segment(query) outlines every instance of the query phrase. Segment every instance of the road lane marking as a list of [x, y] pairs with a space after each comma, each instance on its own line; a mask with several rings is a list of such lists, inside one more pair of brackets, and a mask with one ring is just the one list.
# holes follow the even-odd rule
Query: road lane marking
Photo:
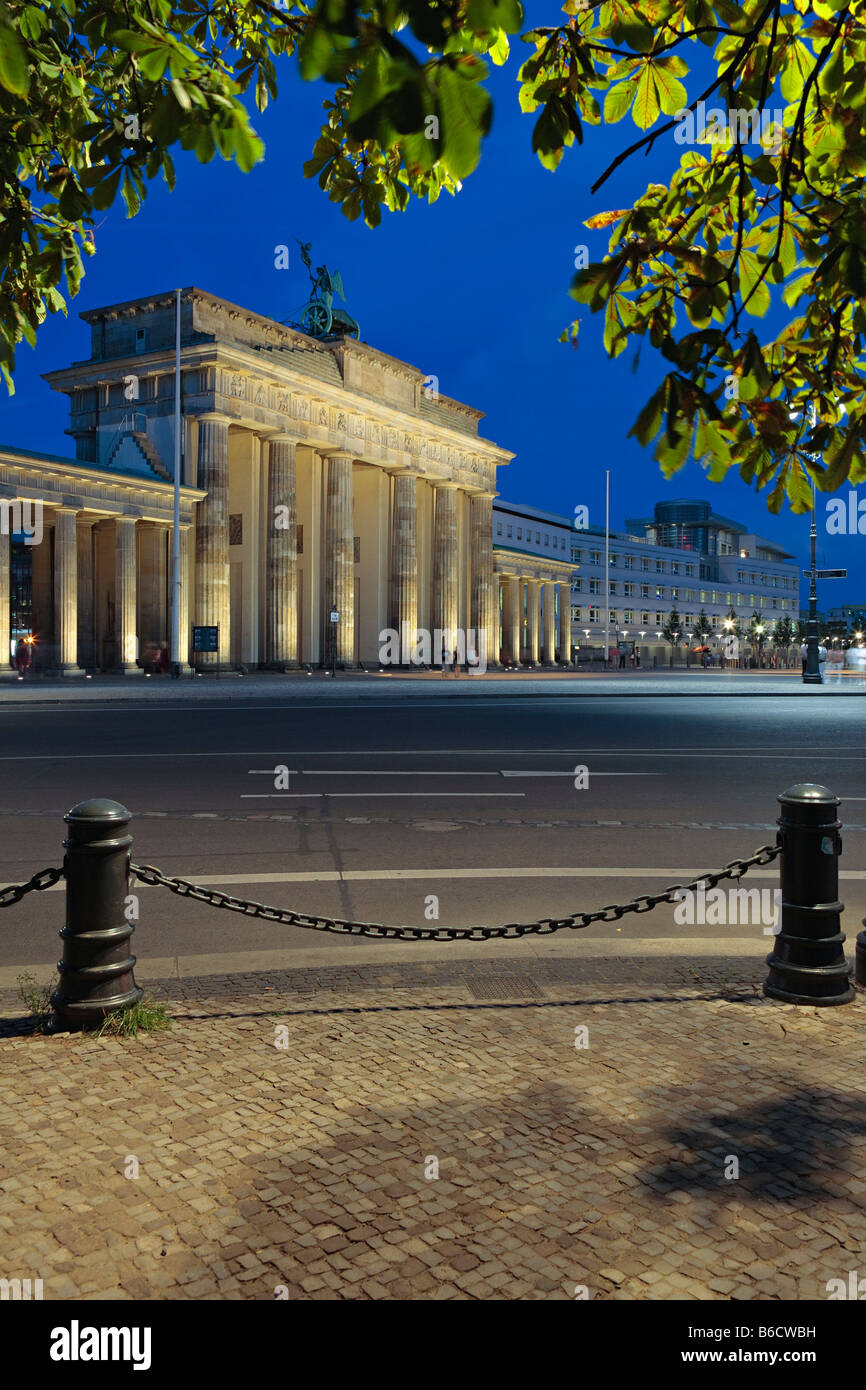
[[[283, 872], [225, 872], [218, 874], [201, 874], [193, 870], [174, 873], [170, 876], [188, 880], [204, 885], [370, 882], [444, 880], [503, 880], [525, 878], [571, 879], [667, 879], [672, 885], [697, 881], [700, 874], [710, 871], [691, 868], [555, 867], [528, 866], [493, 868], [434, 868]], [[866, 871], [840, 870], [839, 880], [854, 882], [866, 881]], [[749, 879], [778, 879], [778, 874], [771, 869], [749, 871]], [[61, 882], [44, 891], [64, 891], [65, 885]], [[13, 885], [8, 883], [0, 885], [0, 892]]]
[[[558, 756], [572, 758], [595, 756], [614, 757], [631, 757], [739, 759], [745, 758], [778, 761], [803, 761], [805, 754], [803, 749], [788, 752], [768, 753], [746, 746], [733, 751], [722, 751], [707, 747], [692, 750], [670, 749], [659, 746], [652, 749], [603, 749], [579, 746], [576, 742], [567, 748], [522, 750], [511, 748], [480, 749], [473, 747], [450, 749], [435, 748], [405, 749], [398, 748], [359, 750], [303, 750], [304, 757], [387, 757], [398, 759], [411, 756], [510, 757]], [[45, 762], [168, 758], [176, 760], [200, 758], [220, 759], [286, 757], [286, 750], [247, 750], [233, 751], [221, 749], [208, 751], [188, 752], [127, 751], [67, 754], [45, 752], [33, 755], [0, 754], [0, 762], [21, 761]], [[849, 750], [860, 757], [851, 758], [844, 750], [830, 754], [810, 749], [810, 756], [821, 761], [866, 761], [866, 753], [860, 747]], [[299, 750], [294, 749], [289, 756], [297, 757]]]
[[412, 798], [416, 797], [431, 798], [445, 797], [450, 798], [524, 798], [526, 794], [522, 793], [448, 792], [367, 792], [352, 793], [348, 792], [328, 793], [298, 793], [278, 792], [266, 794], [241, 794], [240, 799], [315, 798], [335, 799], [340, 798]]

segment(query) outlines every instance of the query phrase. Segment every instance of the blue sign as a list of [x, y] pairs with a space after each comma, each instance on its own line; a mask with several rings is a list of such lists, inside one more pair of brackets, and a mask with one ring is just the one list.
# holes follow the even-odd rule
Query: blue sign
[[193, 650], [197, 653], [218, 653], [219, 648], [218, 641], [219, 626], [193, 626]]

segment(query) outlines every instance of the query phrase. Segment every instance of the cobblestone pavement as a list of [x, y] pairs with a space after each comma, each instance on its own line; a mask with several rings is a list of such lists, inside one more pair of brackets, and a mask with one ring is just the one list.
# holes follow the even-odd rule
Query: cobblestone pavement
[[349, 967], [166, 982], [152, 991], [171, 1000], [172, 1029], [133, 1040], [27, 1035], [20, 1004], [1, 999], [0, 1239], [4, 1277], [43, 1278], [45, 1298], [272, 1299], [281, 1285], [291, 1299], [572, 1299], [583, 1285], [589, 1299], [824, 1299], [827, 1281], [863, 1268], [866, 1110], [863, 1058], [864, 997], [841, 1009], [797, 1009], [765, 1000], [755, 990], [755, 959], [538, 961], [494, 960]]

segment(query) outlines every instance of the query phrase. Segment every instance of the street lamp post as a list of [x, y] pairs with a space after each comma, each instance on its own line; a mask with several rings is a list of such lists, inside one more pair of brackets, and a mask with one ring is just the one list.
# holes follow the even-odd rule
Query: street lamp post
[[816, 493], [814, 479], [812, 486], [812, 517], [810, 531], [810, 542], [811, 558], [809, 608], [806, 638], [806, 666], [802, 676], [803, 684], [823, 684], [819, 658], [819, 641], [817, 612], [816, 521]]

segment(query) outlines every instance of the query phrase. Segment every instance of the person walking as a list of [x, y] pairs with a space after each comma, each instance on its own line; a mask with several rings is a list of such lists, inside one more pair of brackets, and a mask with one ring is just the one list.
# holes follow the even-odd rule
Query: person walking
[[32, 660], [32, 649], [30, 644], [22, 637], [17, 642], [15, 654], [15, 665], [18, 675], [18, 680], [23, 680], [25, 673], [29, 670]]

